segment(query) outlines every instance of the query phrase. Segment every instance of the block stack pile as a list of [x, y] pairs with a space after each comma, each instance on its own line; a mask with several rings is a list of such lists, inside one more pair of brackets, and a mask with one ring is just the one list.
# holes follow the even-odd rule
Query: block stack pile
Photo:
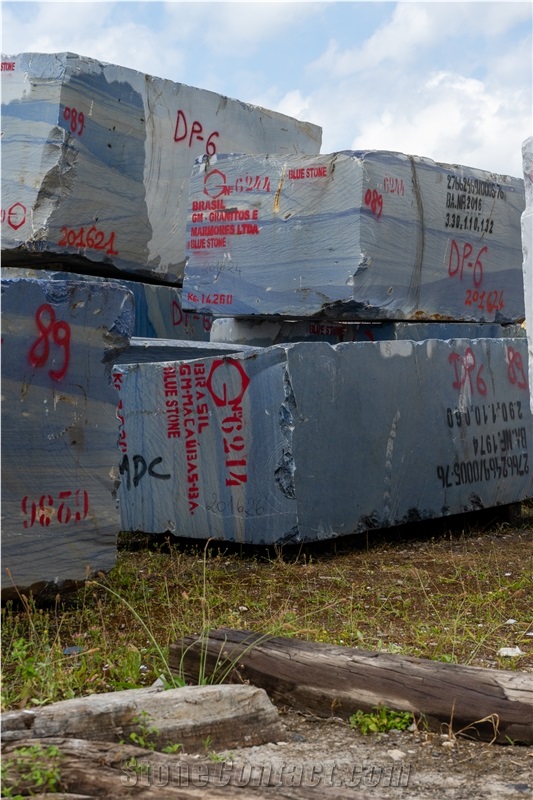
[[[226, 353], [247, 348], [209, 343], [211, 315], [183, 311], [181, 289], [186, 252], [186, 222], [189, 179], [196, 156], [224, 151], [316, 154], [320, 150], [321, 128], [212, 93], [69, 53], [47, 54], [25, 53], [2, 58], [2, 354], [3, 412], [2, 472], [3, 596], [15, 586], [23, 590], [85, 578], [86, 571], [108, 569], [114, 560], [120, 516], [114, 496], [118, 479], [116, 392], [112, 364], [127, 361]], [[140, 475], [142, 463], [133, 458]], [[158, 470], [148, 464], [148, 475]]]
[[530, 222], [522, 180], [395, 153], [371, 151], [320, 155], [320, 128], [207, 92], [63, 52], [55, 55], [24, 54], [3, 60], [2, 225], [3, 291], [3, 567], [2, 586], [25, 588], [77, 579], [113, 564], [118, 529], [263, 544], [311, 541], [510, 503], [532, 496], [533, 424], [528, 381], [521, 234]]
[[[517, 502], [532, 496], [533, 420], [529, 404], [522, 268], [521, 215], [524, 209], [523, 180], [394, 153], [368, 151], [309, 156], [227, 155], [198, 161], [191, 177], [183, 301], [186, 311], [216, 314], [211, 340], [262, 346], [256, 353], [118, 368], [123, 416], [122, 495], [128, 529], [171, 530], [186, 536], [268, 544], [309, 541]], [[137, 481], [132, 458], [148, 466]]]

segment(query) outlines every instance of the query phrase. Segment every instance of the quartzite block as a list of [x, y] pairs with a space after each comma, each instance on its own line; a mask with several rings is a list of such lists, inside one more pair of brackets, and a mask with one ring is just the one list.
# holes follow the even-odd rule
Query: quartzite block
[[109, 570], [115, 562], [119, 517], [114, 497], [117, 436], [117, 397], [112, 380], [112, 364], [128, 344], [133, 322], [133, 303], [131, 294], [118, 285], [101, 282], [15, 279], [2, 282], [2, 593], [14, 585], [22, 589], [86, 578], [86, 571]]
[[195, 157], [204, 154], [212, 156], [218, 152], [319, 153], [321, 141], [320, 127], [210, 92], [71, 53], [26, 53], [2, 57], [2, 240], [3, 260], [26, 256], [84, 258], [89, 266], [100, 271], [114, 268], [172, 282], [181, 281], [186, 253], [186, 222], [189, 179]]
[[278, 316], [286, 318], [328, 318], [332, 320], [444, 320], [494, 322], [520, 322], [524, 317], [520, 219], [524, 206], [524, 180], [471, 168], [437, 163], [429, 159], [382, 151], [344, 152], [325, 155], [229, 155], [196, 164], [191, 178], [187, 231], [188, 260], [185, 273], [183, 301], [186, 310], [207, 310], [220, 317]]
[[234, 355], [185, 361], [115, 366], [114, 374], [121, 405], [119, 496], [124, 529], [205, 539], [210, 537], [253, 544], [311, 541], [521, 501], [533, 495], [531, 472], [533, 429], [527, 374], [527, 339], [523, 338], [368, 342], [339, 344], [304, 342]]
[[[523, 272], [525, 296], [526, 318], [527, 331], [529, 346], [529, 373], [533, 376], [533, 136], [523, 143], [522, 150], [526, 205], [521, 219], [522, 233], [523, 263]], [[533, 412], [533, 387], [531, 387], [531, 408]]]
[[328, 320], [292, 321], [254, 319], [215, 318], [212, 323], [210, 338], [211, 342], [239, 344], [258, 347], [264, 347], [276, 344], [303, 341], [325, 341], [331, 344], [346, 342], [396, 340], [410, 339], [419, 341], [423, 339], [432, 339], [514, 337], [526, 336], [526, 328], [517, 324], [436, 322], [391, 322], [357, 323], [336, 322]]

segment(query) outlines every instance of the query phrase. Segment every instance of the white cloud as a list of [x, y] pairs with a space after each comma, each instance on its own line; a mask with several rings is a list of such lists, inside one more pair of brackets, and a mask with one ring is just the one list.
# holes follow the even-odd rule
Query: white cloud
[[490, 92], [482, 81], [466, 78], [458, 74], [439, 72], [429, 76], [426, 82], [420, 85], [410, 104], [403, 106], [395, 103], [385, 112], [367, 117], [351, 143], [352, 149], [391, 149], [432, 158], [437, 161], [462, 164], [494, 172], [507, 173], [520, 177], [522, 173], [520, 148], [522, 142], [528, 135], [528, 112], [519, 91], [512, 93]]
[[168, 79], [204, 88], [320, 125], [323, 129], [322, 153], [345, 149], [391, 149], [516, 175], [521, 175], [520, 145], [532, 132], [531, 84], [532, 70], [531, 5], [525, 2], [418, 2], [390, 3], [266, 2], [211, 3], [203, 2], [85, 3], [3, 3], [3, 50], [9, 54], [33, 49], [48, 52], [68, 50]]
[[205, 57], [210, 53], [238, 55], [242, 58], [252, 57], [266, 40], [272, 39], [272, 59], [284, 57], [275, 47], [277, 33], [292, 27], [297, 31], [298, 21], [321, 12], [325, 3], [279, 2], [224, 2], [207, 4], [201, 3], [181, 3], [167, 3], [166, 8], [171, 18], [177, 25], [176, 34], [182, 41], [184, 37], [178, 28], [183, 25], [188, 36], [193, 36], [198, 46], [196, 56], [200, 61], [203, 57], [202, 48], [206, 47]]
[[335, 39], [330, 40], [323, 54], [308, 67], [316, 74], [325, 71], [333, 77], [343, 77], [362, 71], [369, 72], [384, 63], [404, 66], [410, 62], [418, 61], [429, 54], [435, 44], [440, 46], [448, 39], [452, 40], [456, 37], [477, 34], [489, 39], [497, 35], [501, 36], [514, 25], [531, 20], [531, 7], [528, 3], [498, 2], [481, 3], [475, 2], [409, 2], [396, 4], [390, 20], [378, 28], [362, 45], [342, 50]]

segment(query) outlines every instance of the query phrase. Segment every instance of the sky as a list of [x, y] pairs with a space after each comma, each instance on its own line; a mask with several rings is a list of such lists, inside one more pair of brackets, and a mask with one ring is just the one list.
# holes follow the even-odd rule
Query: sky
[[50, 53], [68, 51], [218, 93], [317, 124], [323, 129], [322, 154], [343, 150], [383, 149], [427, 157], [436, 161], [479, 168], [494, 173], [523, 177], [521, 145], [533, 132], [532, 2], [329, 2], [92, 2], [2, 2], [2, 52], [7, 56], [29, 51]]

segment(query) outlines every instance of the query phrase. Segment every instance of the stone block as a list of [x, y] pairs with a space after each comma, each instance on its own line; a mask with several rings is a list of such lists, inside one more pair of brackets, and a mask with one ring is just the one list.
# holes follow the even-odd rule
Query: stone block
[[102, 282], [14, 279], [3, 279], [2, 284], [2, 527], [2, 595], [8, 594], [14, 583], [20, 589], [40, 589], [46, 584], [58, 587], [65, 581], [84, 580], [87, 571], [109, 570], [114, 563], [119, 521], [112, 470], [116, 460], [117, 436], [117, 397], [112, 380], [112, 364], [129, 342], [133, 321], [133, 300], [131, 294], [119, 285]]
[[188, 256], [183, 287], [183, 303], [186, 310], [209, 311], [219, 317], [327, 318], [336, 321], [429, 320], [433, 321], [522, 322], [524, 313], [520, 219], [524, 205], [524, 180], [462, 166], [437, 163], [429, 159], [382, 151], [348, 151], [325, 155], [223, 155], [196, 163], [191, 180], [187, 228]]
[[[521, 220], [521, 226], [523, 257], [523, 274], [524, 282], [526, 323], [529, 347], [529, 374], [533, 377], [533, 136], [523, 142], [522, 150], [526, 205]], [[531, 407], [533, 412], [533, 388], [530, 383], [531, 395]]]
[[[115, 282], [132, 292], [134, 303], [134, 318], [133, 337], [203, 341], [209, 341], [213, 316], [183, 311], [181, 287], [121, 279], [115, 279], [69, 272], [60, 268], [54, 269], [51, 264], [49, 269], [26, 267], [2, 267], [2, 277], [23, 277], [50, 280], [82, 280]], [[31, 264], [31, 257], [25, 260]]]
[[331, 344], [356, 341], [413, 340], [431, 339], [515, 337], [526, 336], [526, 328], [518, 324], [501, 325], [496, 323], [383, 322], [365, 323], [334, 322], [329, 320], [297, 321], [258, 319], [215, 318], [212, 323], [210, 342], [239, 344], [260, 347], [271, 346], [275, 344], [303, 341], [325, 341]]
[[85, 263], [85, 267], [107, 275], [112, 269], [151, 276], [168, 283], [181, 282], [186, 254], [186, 220], [189, 180], [194, 159], [201, 154], [213, 155], [217, 152], [239, 152], [318, 153], [321, 145], [320, 127], [210, 92], [67, 52], [51, 54], [27, 53], [2, 57], [2, 245], [4, 262], [22, 257], [64, 258]]
[[253, 544], [295, 543], [325, 539], [517, 502], [532, 496], [533, 418], [529, 405], [526, 337], [522, 338], [363, 342], [338, 344], [307, 342], [270, 347], [255, 352], [177, 362], [116, 365], [114, 373], [121, 404], [119, 501], [125, 530], [172, 534], [204, 540], [210, 538]]

